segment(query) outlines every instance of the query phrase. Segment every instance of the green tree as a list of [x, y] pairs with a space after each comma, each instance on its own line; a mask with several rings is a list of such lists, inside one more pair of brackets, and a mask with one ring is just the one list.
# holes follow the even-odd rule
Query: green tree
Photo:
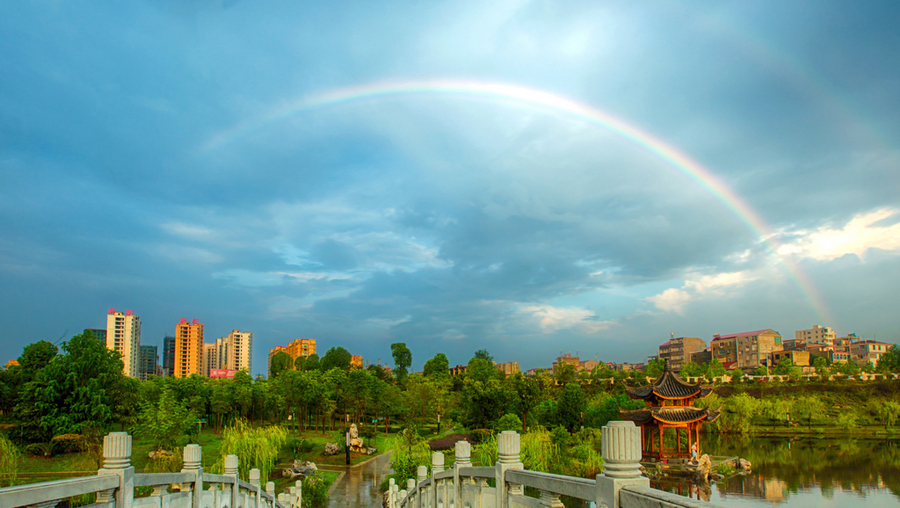
[[523, 376], [521, 373], [515, 373], [506, 380], [511, 389], [511, 395], [513, 403], [516, 409], [521, 415], [522, 424], [521, 433], [525, 434], [530, 412], [539, 404], [544, 400], [543, 393], [539, 385], [537, 380]]
[[645, 372], [648, 377], [657, 378], [664, 373], [666, 367], [666, 363], [664, 359], [657, 359], [649, 362], [646, 367]]
[[517, 431], [524, 426], [523, 422], [520, 419], [516, 414], [508, 413], [500, 418], [496, 424], [495, 429], [498, 433], [509, 430]]
[[480, 349], [475, 352], [474, 357], [479, 358], [485, 360], [493, 365], [495, 362], [493, 356], [485, 349]]
[[586, 406], [586, 399], [581, 385], [574, 383], [569, 383], [565, 387], [559, 398], [557, 405], [557, 410], [558, 414], [557, 418], [561, 425], [565, 426], [569, 432], [573, 432], [579, 428], [583, 421], [583, 416]]
[[320, 365], [320, 369], [326, 372], [335, 368], [345, 371], [349, 371], [352, 356], [345, 348], [338, 346], [329, 349], [321, 360]]
[[694, 362], [690, 361], [683, 365], [680, 375], [683, 377], [699, 377], [705, 375], [705, 369], [701, 366]]
[[283, 372], [292, 369], [293, 361], [290, 355], [283, 351], [281, 351], [272, 356], [270, 363], [269, 379], [274, 379]]
[[[47, 366], [58, 354], [58, 348], [48, 341], [42, 340], [26, 346], [18, 360], [19, 366], [18, 372], [21, 377], [20, 383], [26, 383], [32, 381], [37, 375], [37, 373]], [[91, 332], [90, 337], [94, 337]]]
[[213, 471], [219, 474], [224, 473], [224, 457], [230, 454], [238, 455], [239, 472], [240, 478], [247, 478], [250, 469], [255, 468], [260, 469], [260, 478], [263, 483], [268, 481], [270, 473], [274, 468], [275, 460], [287, 438], [287, 432], [281, 427], [276, 426], [264, 427], [253, 427], [243, 420], [237, 419], [233, 425], [225, 430], [219, 450], [220, 455], [213, 467]]
[[706, 364], [706, 370], [705, 375], [709, 380], [713, 380], [714, 378], [723, 376], [726, 372], [725, 368], [722, 365], [719, 360], [714, 358]]
[[553, 377], [557, 384], [564, 386], [570, 383], [576, 382], [576, 369], [572, 364], [561, 362], [556, 365], [553, 370]]
[[728, 431], [745, 434], [749, 431], [752, 415], [759, 409], [759, 401], [746, 393], [740, 393], [725, 400], [722, 406], [723, 426]]
[[434, 357], [425, 363], [423, 371], [424, 375], [432, 378], [449, 376], [449, 361], [445, 354], [441, 353], [437, 353]]
[[822, 356], [818, 356], [813, 361], [813, 366], [819, 376], [823, 378], [827, 377], [828, 363], [827, 357]]
[[811, 428], [811, 422], [814, 417], [822, 415], [825, 409], [825, 404], [818, 396], [811, 394], [798, 397], [795, 399], [792, 405], [792, 412], [797, 415], [802, 419], [806, 419], [808, 424], [808, 428]]
[[766, 417], [777, 422], [783, 422], [787, 423], [787, 416], [791, 409], [792, 405], [791, 401], [780, 397], [776, 397], [763, 401], [762, 402], [762, 411]]
[[390, 345], [394, 362], [394, 370], [398, 383], [402, 384], [404, 383], [408, 373], [408, 369], [412, 363], [412, 357], [411, 352], [407, 347], [405, 343], [394, 343]]
[[46, 438], [61, 434], [84, 433], [89, 429], [101, 431], [114, 421], [114, 411], [116, 404], [112, 394], [123, 392], [115, 388], [126, 382], [123, 372], [123, 364], [118, 353], [111, 350], [89, 335], [76, 335], [62, 345], [63, 354], [54, 356], [46, 366], [39, 371], [28, 392], [28, 399], [25, 403], [30, 404], [36, 412], [31, 416], [38, 416], [37, 425]]
[[785, 357], [778, 362], [773, 371], [773, 375], [786, 376], [792, 376], [799, 375], [800, 369], [795, 366], [791, 358]]
[[900, 415], [900, 403], [892, 401], [886, 401], [878, 408], [878, 417], [884, 424], [886, 429], [887, 428], [895, 425]]
[[196, 427], [196, 415], [184, 405], [176, 401], [170, 389], [164, 389], [160, 395], [159, 400], [154, 403], [148, 402], [144, 404], [140, 413], [140, 423], [137, 429], [142, 436], [150, 439], [157, 448], [172, 450], [177, 446], [185, 444], [185, 439]]
[[888, 349], [880, 358], [878, 362], [878, 370], [882, 372], [896, 372], [900, 371], [900, 349], [896, 344], [892, 344]]
[[466, 371], [466, 377], [482, 382], [486, 382], [489, 380], [499, 380], [503, 378], [503, 373], [494, 367], [493, 363], [482, 358], [474, 357], [468, 363]]
[[306, 358], [303, 365], [303, 370], [308, 371], [323, 370], [321, 366], [320, 358], [317, 354], [313, 353]]

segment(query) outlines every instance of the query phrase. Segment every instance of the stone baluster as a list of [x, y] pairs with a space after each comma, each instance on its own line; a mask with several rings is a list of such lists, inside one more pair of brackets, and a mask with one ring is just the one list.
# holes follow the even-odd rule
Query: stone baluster
[[[113, 432], [104, 437], [103, 446], [104, 466], [98, 471], [98, 475], [119, 475], [119, 486], [115, 491], [114, 499], [116, 508], [130, 508], [133, 502], [134, 486], [134, 469], [129, 461], [132, 450], [132, 437], [125, 432]], [[105, 491], [98, 494], [97, 502], [109, 502], [113, 500], [111, 491]]]
[[298, 506], [302, 506], [302, 482], [301, 480], [297, 480], [296, 482], [295, 480], [295, 486], [297, 490], [298, 500]]
[[229, 508], [239, 508], [238, 498], [239, 494], [239, 459], [237, 455], [227, 455], [224, 459], [224, 475], [229, 476], [233, 479], [233, 483], [229, 484], [225, 484], [223, 495], [228, 495], [229, 491], [230, 493]]
[[518, 485], [508, 487], [505, 480], [505, 471], [512, 469], [523, 469], [524, 467], [519, 458], [520, 450], [520, 435], [514, 431], [502, 431], [498, 437], [498, 461], [495, 466], [496, 490], [496, 508], [507, 508], [509, 505], [508, 498], [509, 494], [522, 494], [522, 487]]
[[169, 508], [171, 500], [170, 495], [168, 491], [168, 485], [154, 485], [152, 494], [151, 492], [151, 497], [156, 497], [160, 498], [160, 508]]
[[423, 484], [428, 476], [428, 467], [424, 465], [417, 466], [417, 483], [419, 487], [416, 504], [416, 508], [423, 508], [428, 506], [428, 499], [426, 496], [427, 488], [426, 490]]
[[407, 489], [406, 489], [408, 493], [412, 493], [415, 492], [416, 486], [416, 480], [411, 478], [407, 480]]
[[260, 472], [258, 468], [254, 468], [249, 470], [248, 477], [248, 481], [254, 488], [252, 494], [254, 501], [251, 505], [256, 508], [261, 508], [261, 476]]
[[[440, 452], [433, 452], [432, 457], [432, 486], [433, 496], [431, 496], [434, 508], [440, 508], [444, 506], [443, 497], [441, 494], [443, 489], [438, 486], [438, 481], [435, 476], [436, 474], [444, 471], [444, 466], [445, 460], [444, 455]], [[443, 486], [443, 480], [441, 483], [441, 487]]]
[[[195, 475], [195, 479], [191, 482], [189, 489], [192, 493], [192, 507], [200, 507], [202, 503], [203, 481], [202, 479], [203, 471], [201, 464], [202, 460], [202, 448], [197, 444], [188, 444], [183, 450], [183, 473], [190, 473]], [[184, 490], [184, 484], [181, 489]]]
[[395, 500], [393, 496], [395, 484], [395, 480], [391, 477], [389, 480], [388, 490], [387, 495], [388, 493], [388, 508], [394, 508], [394, 502]]
[[289, 506], [289, 496], [284, 493], [280, 493], [282, 494], [278, 494], [277, 499], [278, 503], [284, 508], [288, 508]]
[[391, 488], [391, 492], [392, 508], [398, 508], [400, 500], [399, 493], [399, 488], [397, 484], [393, 483], [390, 487]]
[[[275, 504], [277, 500], [275, 493], [275, 485], [273, 481], [268, 481], [265, 486], [265, 490], [268, 495], [272, 497], [272, 502], [271, 506], [274, 508]], [[266, 502], [267, 506], [268, 506], [268, 501]]]
[[542, 490], [541, 493], [541, 500], [540, 498], [541, 507], [546, 508], [565, 508], [560, 499], [560, 495], [549, 491]]
[[609, 508], [619, 508], [619, 492], [623, 486], [638, 485], [649, 487], [649, 479], [641, 476], [640, 467], [640, 460], [642, 456], [641, 443], [641, 430], [631, 421], [613, 421], [601, 429], [601, 452], [604, 463], [604, 472], [596, 477], [597, 487], [597, 497], [596, 502], [597, 506], [605, 505]]

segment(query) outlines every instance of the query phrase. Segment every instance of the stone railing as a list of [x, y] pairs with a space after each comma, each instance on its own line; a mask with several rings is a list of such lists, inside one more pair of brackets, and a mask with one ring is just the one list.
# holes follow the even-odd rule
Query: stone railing
[[[184, 448], [183, 455], [184, 468], [178, 473], [136, 473], [131, 463], [132, 437], [124, 432], [113, 432], [103, 438], [104, 467], [94, 476], [0, 488], [0, 508], [32, 507], [39, 508], [52, 508], [67, 498], [96, 493], [95, 503], [86, 505], [90, 508], [299, 508], [301, 504], [301, 484], [298, 480], [295, 485], [276, 497], [274, 482], [268, 482], [263, 490], [260, 484], [260, 473], [258, 469], [250, 469], [248, 482], [241, 480], [238, 474], [238, 457], [232, 454], [225, 457], [223, 475], [204, 473], [201, 465], [202, 451], [199, 445], [191, 444]], [[136, 487], [152, 487], [152, 493], [146, 497], [134, 497]]]
[[[449, 469], [444, 469], [444, 455], [436, 451], [432, 456], [432, 470], [429, 478], [427, 466], [418, 466], [417, 479], [409, 479], [403, 491], [392, 479], [389, 483], [389, 491], [385, 494], [388, 508], [562, 508], [560, 497], [565, 496], [595, 503], [597, 507], [616, 508], [667, 508], [684, 507], [701, 508], [718, 506], [713, 504], [650, 488], [649, 479], [641, 475], [639, 462], [641, 458], [641, 431], [631, 421], [616, 421], [603, 428], [601, 451], [604, 462], [604, 471], [593, 480], [525, 470], [520, 460], [520, 437], [515, 431], [504, 431], [498, 437], [498, 461], [494, 466], [471, 467], [471, 445], [464, 441], [456, 442], [454, 465]], [[540, 498], [525, 496], [524, 487], [530, 487], [540, 494]]]

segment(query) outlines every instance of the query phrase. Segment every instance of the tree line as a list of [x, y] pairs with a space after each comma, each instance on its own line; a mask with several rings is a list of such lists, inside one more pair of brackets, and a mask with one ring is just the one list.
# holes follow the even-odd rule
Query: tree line
[[[425, 362], [423, 372], [411, 374], [412, 353], [404, 343], [391, 344], [394, 369], [369, 364], [368, 368], [352, 368], [350, 355], [343, 347], [330, 348], [321, 359], [315, 355], [293, 359], [284, 352], [272, 356], [268, 379], [253, 379], [246, 370], [238, 371], [232, 379], [212, 379], [194, 375], [185, 378], [153, 377], [145, 382], [123, 376], [121, 357], [87, 332], [63, 343], [59, 348], [44, 340], [25, 346], [18, 365], [0, 372], [0, 409], [11, 428], [10, 437], [21, 443], [46, 443], [61, 435], [76, 434], [100, 436], [113, 429], [134, 431], [167, 449], [182, 444], [205, 423], [218, 431], [240, 419], [257, 425], [274, 424], [300, 434], [333, 430], [353, 421], [368, 433], [389, 429], [437, 426], [449, 420], [469, 429], [526, 428], [538, 426], [572, 432], [583, 426], [598, 428], [618, 417], [621, 409], [634, 409], [644, 404], [625, 395], [625, 387], [642, 385], [663, 372], [663, 361], [650, 361], [645, 371], [619, 372], [602, 365], [592, 371], [577, 371], [573, 365], [561, 364], [552, 372], [540, 371], [532, 378], [518, 373], [508, 376], [496, 368], [488, 351], [476, 351], [463, 374], [450, 377], [448, 358], [441, 352]], [[705, 376], [711, 380], [726, 372], [715, 359], [702, 367], [687, 363], [681, 374]], [[881, 365], [900, 367], [900, 356], [895, 345], [882, 359]], [[786, 369], [789, 375], [795, 367], [782, 362], [773, 370]]]

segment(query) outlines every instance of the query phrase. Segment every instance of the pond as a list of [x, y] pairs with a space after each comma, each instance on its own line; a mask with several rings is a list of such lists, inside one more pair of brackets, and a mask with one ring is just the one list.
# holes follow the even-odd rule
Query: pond
[[825, 438], [816, 436], [764, 438], [712, 434], [704, 436], [703, 451], [712, 455], [737, 456], [752, 462], [752, 472], [745, 475], [738, 475], [713, 485], [707, 492], [685, 484], [669, 483], [653, 485], [654, 487], [709, 501], [724, 506], [743, 506], [770, 507], [774, 504], [786, 508], [835, 506], [900, 507], [900, 439], [870, 439], [857, 437]]

